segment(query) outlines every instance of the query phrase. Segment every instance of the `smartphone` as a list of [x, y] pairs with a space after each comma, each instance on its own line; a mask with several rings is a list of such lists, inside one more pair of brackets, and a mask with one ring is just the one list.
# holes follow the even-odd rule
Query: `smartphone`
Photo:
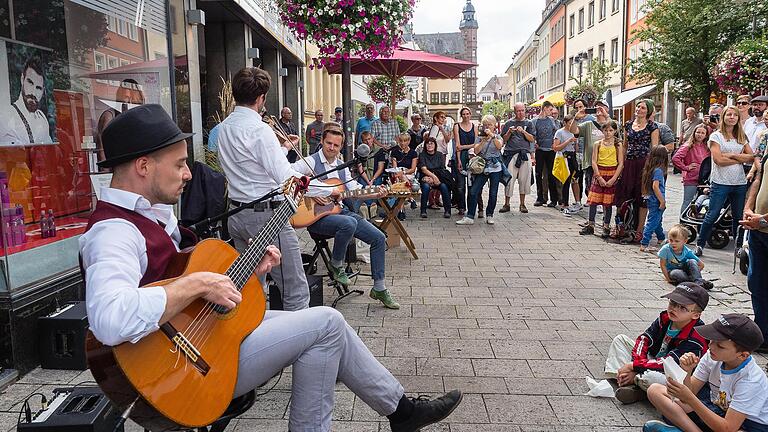
[[597, 114], [597, 109], [596, 107], [592, 107], [590, 108], [585, 108], [585, 113], [588, 114]]

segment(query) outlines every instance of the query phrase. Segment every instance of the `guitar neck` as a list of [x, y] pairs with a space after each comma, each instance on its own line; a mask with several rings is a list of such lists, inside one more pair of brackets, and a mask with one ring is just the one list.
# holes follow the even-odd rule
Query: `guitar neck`
[[378, 185], [373, 187], [363, 188], [355, 190], [349, 190], [341, 193], [340, 198], [342, 199], [358, 197], [358, 196], [373, 195], [377, 194], [379, 190]]
[[246, 250], [234, 261], [226, 273], [232, 280], [235, 285], [238, 289], [242, 289], [245, 284], [253, 274], [254, 271], [266, 252], [267, 247], [272, 243], [294, 214], [296, 210], [296, 206], [292, 199], [288, 198], [274, 211], [273, 216], [262, 228], [257, 235], [250, 243]]

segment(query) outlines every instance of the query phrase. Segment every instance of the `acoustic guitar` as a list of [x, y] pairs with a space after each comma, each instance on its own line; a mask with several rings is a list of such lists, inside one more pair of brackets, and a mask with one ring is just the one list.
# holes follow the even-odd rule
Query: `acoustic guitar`
[[[340, 197], [338, 201], [332, 201], [324, 205], [318, 203], [310, 197], [304, 197], [299, 203], [296, 213], [291, 219], [291, 223], [294, 228], [303, 228], [311, 225], [318, 220], [328, 215], [340, 213], [342, 208], [340, 201], [347, 198], [360, 198], [374, 196], [378, 194], [382, 186], [375, 186], [353, 190], [347, 190], [340, 179], [336, 178], [330, 178], [323, 181], [326, 185], [335, 186], [341, 193]], [[383, 186], [385, 189], [389, 187]]]
[[266, 251], [293, 214], [309, 183], [306, 177], [301, 179], [291, 179], [282, 188], [286, 198], [242, 254], [221, 240], [207, 239], [200, 242], [189, 252], [179, 253], [169, 265], [164, 279], [147, 286], [164, 285], [190, 273], [206, 271], [228, 275], [242, 294], [242, 303], [230, 310], [199, 298], [154, 332], [135, 343], [126, 342], [116, 346], [104, 346], [89, 332], [86, 343], [88, 364], [99, 386], [120, 411], [130, 410], [129, 417], [144, 428], [154, 431], [162, 431], [208, 426], [222, 415], [233, 398], [238, 372], [240, 344], [262, 322], [266, 307], [262, 286], [253, 273]]

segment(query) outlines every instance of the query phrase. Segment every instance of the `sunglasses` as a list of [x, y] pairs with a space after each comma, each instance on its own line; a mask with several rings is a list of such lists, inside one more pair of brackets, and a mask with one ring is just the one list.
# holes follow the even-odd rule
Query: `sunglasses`
[[749, 102], [743, 101], [739, 101], [741, 102], [737, 102], [736, 105], [751, 105], [751, 103]]

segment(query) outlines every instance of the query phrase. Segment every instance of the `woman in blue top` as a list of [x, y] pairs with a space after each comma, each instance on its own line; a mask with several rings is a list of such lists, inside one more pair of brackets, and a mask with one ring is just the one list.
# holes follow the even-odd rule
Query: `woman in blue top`
[[497, 121], [493, 115], [485, 115], [481, 121], [481, 127], [480, 140], [474, 147], [475, 154], [482, 157], [486, 160], [485, 170], [482, 174], [472, 175], [470, 194], [466, 216], [455, 222], [459, 225], [468, 225], [473, 224], [479, 196], [486, 182], [490, 180], [489, 200], [486, 209], [486, 222], [494, 225], [493, 216], [497, 201], [498, 187], [505, 169], [501, 161], [501, 150], [504, 142], [496, 130]]
[[[466, 185], [467, 181], [466, 168], [471, 157], [468, 151], [475, 146], [477, 131], [477, 126], [471, 120], [471, 110], [467, 107], [462, 107], [459, 112], [461, 120], [453, 126], [453, 141], [455, 144], [454, 158], [452, 161], [452, 170], [456, 183], [456, 198], [458, 206], [458, 213], [461, 217], [465, 214], [466, 206]], [[482, 204], [479, 202], [479, 208], [482, 209]]]
[[649, 246], [652, 234], [656, 234], [658, 242], [661, 243], [665, 238], [662, 222], [663, 214], [666, 207], [665, 194], [665, 181], [668, 165], [668, 152], [665, 146], [658, 145], [652, 149], [643, 169], [641, 177], [641, 188], [643, 197], [647, 199], [647, 204], [648, 214], [641, 241], [640, 252], [655, 252], [657, 251]]

